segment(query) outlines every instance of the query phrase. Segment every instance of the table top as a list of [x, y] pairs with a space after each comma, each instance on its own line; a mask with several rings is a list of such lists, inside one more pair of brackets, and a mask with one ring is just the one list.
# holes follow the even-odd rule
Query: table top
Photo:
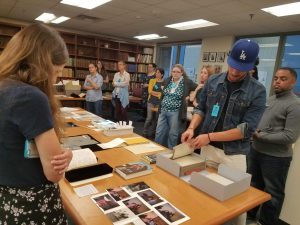
[[[122, 178], [114, 172], [113, 177], [94, 182], [93, 185], [98, 189], [99, 193], [103, 193], [106, 189], [142, 181], [146, 182], [152, 189], [192, 219], [183, 224], [200, 225], [221, 224], [262, 203], [270, 199], [270, 195], [257, 189], [251, 187], [246, 191], [228, 200], [221, 202], [193, 187], [187, 183], [159, 168], [154, 165], [152, 174], [128, 180]], [[73, 189], [66, 180], [61, 180], [60, 185], [62, 198], [67, 212], [75, 224], [86, 224], [90, 225], [97, 224], [111, 224], [110, 220], [104, 214], [92, 201], [89, 196], [80, 198], [76, 195]], [[123, 148], [115, 148], [113, 149], [95, 152], [100, 161], [108, 163], [112, 167], [126, 163], [140, 160], [140, 156], [134, 154]], [[101, 142], [105, 142], [110, 141], [114, 137], [106, 137], [100, 132], [93, 131], [82, 127], [75, 127], [73, 128], [67, 128], [68, 135], [72, 135], [89, 134]], [[79, 123], [83, 126], [87, 125], [87, 122], [80, 122], [74, 121], [74, 123]]]
[[[58, 96], [58, 99], [61, 101], [85, 101], [85, 98], [78, 98], [63, 96]], [[129, 96], [129, 101], [132, 102], [141, 102], [143, 99], [139, 97], [133, 96]], [[112, 96], [110, 95], [106, 96], [103, 96], [103, 100], [106, 101], [112, 100]]]

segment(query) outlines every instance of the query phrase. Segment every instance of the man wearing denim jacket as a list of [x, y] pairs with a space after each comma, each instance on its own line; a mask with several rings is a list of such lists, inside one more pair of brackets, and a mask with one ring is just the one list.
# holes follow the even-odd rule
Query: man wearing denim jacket
[[[265, 109], [266, 93], [264, 86], [250, 76], [247, 72], [252, 70], [259, 51], [259, 47], [257, 43], [251, 40], [241, 39], [234, 44], [227, 61], [228, 65], [228, 72], [210, 76], [203, 89], [198, 100], [199, 104], [195, 109], [193, 115], [192, 120], [188, 128], [182, 135], [181, 142], [189, 142], [196, 148], [201, 148], [201, 156], [205, 157], [214, 167], [220, 163], [225, 164], [240, 170], [246, 172], [246, 155], [250, 150], [250, 140]], [[234, 224], [245, 225], [246, 221], [246, 213], [231, 221]], [[193, 139], [194, 131], [201, 123], [201, 130], [199, 135]]]

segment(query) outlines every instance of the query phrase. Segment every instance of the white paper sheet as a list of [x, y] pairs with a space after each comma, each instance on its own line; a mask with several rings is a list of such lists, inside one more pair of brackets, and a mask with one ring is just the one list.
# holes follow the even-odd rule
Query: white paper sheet
[[164, 148], [151, 142], [150, 143], [144, 144], [131, 145], [129, 146], [123, 147], [126, 149], [130, 151], [135, 154], [140, 154], [154, 152], [164, 150]]
[[99, 145], [97, 146], [99, 146], [103, 149], [105, 149], [114, 148], [119, 146], [125, 142], [126, 141], [121, 138], [116, 138], [111, 141], [106, 143], [97, 144]]
[[62, 80], [62, 83], [65, 85], [71, 81], [69, 80]]
[[97, 159], [95, 154], [88, 148], [86, 148], [84, 149], [75, 150], [71, 153], [73, 153], [73, 157], [69, 165], [68, 170], [68, 171], [73, 169], [86, 166], [95, 164], [97, 163]]
[[74, 188], [75, 193], [80, 197], [82, 197], [98, 193], [98, 191], [95, 187], [95, 186], [91, 184], [87, 184], [89, 185], [85, 185], [77, 188]]
[[79, 85], [79, 80], [72, 80], [72, 85]]
[[72, 112], [80, 110], [78, 108], [68, 107], [61, 107], [60, 110], [62, 112]]

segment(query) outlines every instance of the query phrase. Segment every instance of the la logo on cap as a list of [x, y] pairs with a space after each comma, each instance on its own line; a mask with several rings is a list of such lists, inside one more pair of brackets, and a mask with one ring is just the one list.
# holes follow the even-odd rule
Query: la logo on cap
[[229, 66], [237, 70], [242, 71], [249, 71], [253, 69], [254, 65], [255, 62], [259, 52], [259, 48], [258, 44], [254, 41], [247, 39], [241, 39], [237, 41], [236, 41], [233, 46], [228, 57], [227, 62]]
[[241, 60], [246, 60], [246, 54], [244, 50], [242, 50], [240, 57]]

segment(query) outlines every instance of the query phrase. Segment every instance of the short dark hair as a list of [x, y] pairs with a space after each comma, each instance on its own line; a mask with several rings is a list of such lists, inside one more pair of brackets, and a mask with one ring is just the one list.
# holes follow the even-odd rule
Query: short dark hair
[[126, 62], [123, 60], [119, 60], [118, 63], [122, 63], [122, 64], [126, 65]]
[[285, 70], [289, 71], [291, 75], [295, 78], [296, 81], [297, 79], [297, 73], [293, 68], [287, 67], [281, 67], [277, 70]]
[[148, 64], [154, 66], [152, 67], [156, 69], [157, 67], [158, 66], [154, 63], [150, 63]]
[[89, 65], [93, 65], [98, 71], [98, 65], [94, 62], [89, 62]]
[[157, 68], [156, 71], [159, 71], [164, 77], [165, 72], [163, 68]]

